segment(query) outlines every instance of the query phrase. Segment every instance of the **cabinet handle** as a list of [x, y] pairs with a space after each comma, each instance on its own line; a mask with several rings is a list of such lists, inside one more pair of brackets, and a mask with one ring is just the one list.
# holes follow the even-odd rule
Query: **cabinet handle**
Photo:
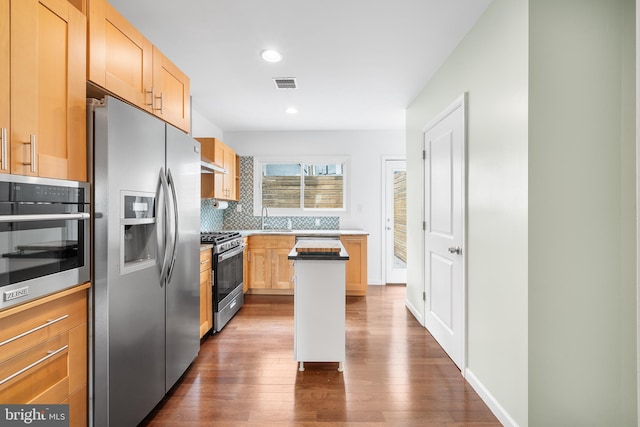
[[58, 354], [64, 350], [68, 349], [68, 345], [64, 345], [64, 346], [57, 350], [53, 350], [47, 351], [47, 355], [25, 367], [16, 372], [12, 374], [0, 381], [0, 386], [34, 367], [42, 363]]
[[30, 136], [30, 140], [31, 141], [23, 143], [26, 145], [30, 145], [31, 158], [31, 162], [23, 162], [22, 164], [26, 166], [26, 165], [30, 165], [31, 167], [30, 169], [32, 173], [36, 173], [36, 166], [35, 162], [36, 154], [36, 135], [32, 134]]
[[37, 135], [34, 134], [30, 135], [31, 155], [31, 172], [35, 173], [36, 171], [36, 136]]
[[0, 169], [5, 170], [7, 170], [7, 129], [5, 128], [1, 128], [0, 133], [0, 137], [2, 141], [1, 150], [1, 156], [2, 156], [1, 160]]
[[153, 107], [151, 108], [155, 111], [160, 111], [160, 114], [163, 115], [164, 113], [163, 108], [164, 104], [163, 99], [163, 93], [161, 92], [159, 97], [155, 97], [155, 99], [159, 99], [160, 101], [160, 108], [155, 108]]
[[55, 319], [49, 320], [45, 323], [30, 330], [24, 332], [20, 334], [6, 340], [0, 343], [0, 347], [10, 343], [23, 337], [35, 332], [61, 321], [69, 317], [68, 314]]
[[146, 100], [146, 96], [145, 97], [145, 106], [151, 107], [152, 111], [154, 108], [154, 101], [155, 97], [154, 92], [154, 88], [153, 85], [150, 91], [145, 90], [145, 95], [146, 95], [150, 95], [151, 99], [150, 103], [147, 103]]

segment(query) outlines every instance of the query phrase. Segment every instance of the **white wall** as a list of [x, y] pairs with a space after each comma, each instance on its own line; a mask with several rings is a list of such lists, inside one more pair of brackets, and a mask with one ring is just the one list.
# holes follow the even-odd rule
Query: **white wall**
[[468, 215], [466, 252], [467, 256], [468, 337], [467, 346], [467, 377], [505, 423], [526, 426], [528, 421], [527, 264], [527, 174], [528, 2], [508, 0], [494, 0], [485, 13], [407, 110], [408, 226], [408, 277], [407, 304], [419, 313], [423, 313], [422, 292], [425, 284], [422, 268], [424, 261], [422, 221], [422, 128], [464, 92], [468, 91], [468, 164], [467, 205]]
[[192, 137], [196, 138], [203, 137], [212, 137], [220, 139], [223, 139], [223, 131], [216, 125], [208, 119], [202, 114], [200, 112], [196, 104], [192, 104], [191, 115], [191, 133]]
[[344, 229], [355, 228], [364, 229], [369, 233], [368, 242], [368, 274], [369, 284], [383, 284], [382, 231], [383, 222], [382, 217], [383, 196], [382, 189], [382, 158], [391, 156], [405, 157], [405, 135], [403, 130], [391, 131], [382, 131], [306, 131], [284, 132], [225, 132], [223, 141], [242, 156], [306, 155], [348, 156], [350, 160], [350, 187], [347, 213], [340, 215], [340, 227]]

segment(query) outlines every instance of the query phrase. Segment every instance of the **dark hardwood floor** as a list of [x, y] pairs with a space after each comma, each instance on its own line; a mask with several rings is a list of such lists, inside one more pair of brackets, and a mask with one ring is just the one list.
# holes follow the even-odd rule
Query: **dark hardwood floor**
[[458, 369], [428, 333], [405, 308], [405, 286], [370, 286], [366, 298], [351, 297], [347, 298], [347, 358], [343, 374], [337, 371], [338, 363], [305, 363], [305, 372], [299, 372], [293, 357], [293, 297], [248, 295], [243, 308], [221, 333], [203, 339], [200, 354], [181, 380], [142, 424], [148, 426], [188, 426], [201, 425], [225, 427], [256, 426], [479, 426], [497, 426], [501, 425], [469, 385], [463, 379]]

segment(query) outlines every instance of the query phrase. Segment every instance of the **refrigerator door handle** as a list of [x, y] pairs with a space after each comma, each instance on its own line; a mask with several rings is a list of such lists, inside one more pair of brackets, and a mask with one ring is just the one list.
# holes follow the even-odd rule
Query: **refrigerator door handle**
[[162, 259], [162, 264], [160, 276], [160, 284], [164, 283], [165, 279], [167, 276], [169, 268], [169, 258], [168, 254], [171, 246], [167, 241], [168, 231], [167, 223], [168, 217], [168, 208], [169, 188], [166, 177], [164, 172], [164, 168], [160, 168], [160, 183], [162, 188], [163, 198], [163, 205], [162, 209], [164, 210], [164, 226], [158, 228], [162, 228], [162, 239], [164, 243], [164, 255]]
[[173, 206], [174, 216], [173, 244], [171, 259], [168, 270], [167, 277], [167, 282], [171, 279], [177, 255], [177, 250], [179, 238], [179, 217], [177, 196], [173, 177], [170, 169], [168, 169], [168, 177], [167, 181], [171, 189]]

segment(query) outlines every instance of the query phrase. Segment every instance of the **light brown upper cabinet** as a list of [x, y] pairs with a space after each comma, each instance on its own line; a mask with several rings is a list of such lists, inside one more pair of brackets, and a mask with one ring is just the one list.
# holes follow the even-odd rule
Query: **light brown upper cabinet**
[[[0, 0], [0, 60], [0, 125], [3, 145], [0, 150], [0, 172], [43, 177], [86, 181], [86, 17], [66, 0]], [[8, 106], [10, 119], [6, 118]]]
[[141, 108], [152, 111], [153, 61], [153, 45], [116, 10], [104, 0], [92, 0], [88, 2], [89, 36], [87, 76], [88, 80], [131, 103]]
[[10, 151], [9, 147], [10, 117], [10, 17], [10, 0], [0, 0], [0, 173], [9, 173], [10, 163], [9, 155]]
[[168, 122], [188, 133], [190, 129], [190, 79], [158, 49], [154, 47], [153, 52], [153, 90], [154, 94], [153, 109], [153, 113]]
[[190, 79], [105, 0], [87, 0], [89, 23], [88, 80], [97, 86], [126, 101], [150, 112], [186, 132], [190, 131]]
[[239, 200], [239, 196], [236, 186], [238, 182], [236, 168], [238, 164], [236, 152], [217, 138], [196, 138], [201, 144], [201, 150], [203, 161], [212, 162], [226, 170], [227, 174], [217, 173], [205, 173], [201, 174], [201, 197], [235, 201]]

